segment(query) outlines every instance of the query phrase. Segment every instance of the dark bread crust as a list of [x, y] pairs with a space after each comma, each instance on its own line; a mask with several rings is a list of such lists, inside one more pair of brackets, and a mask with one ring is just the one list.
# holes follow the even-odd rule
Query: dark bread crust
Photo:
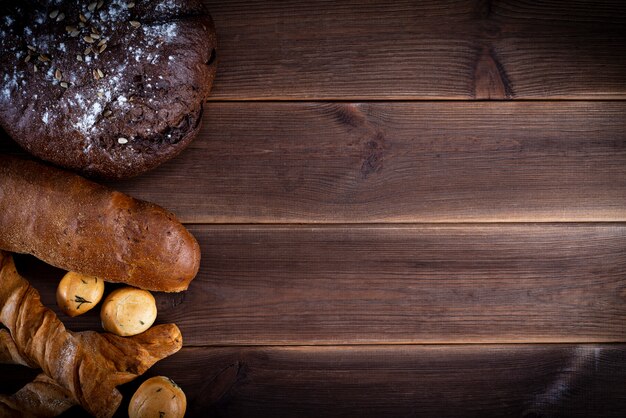
[[156, 205], [135, 199], [82, 178], [74, 174], [38, 163], [0, 154], [0, 249], [20, 253], [29, 253], [54, 266], [67, 270], [96, 276], [110, 282], [121, 282], [147, 290], [173, 292], [185, 290], [198, 271], [200, 259], [200, 246], [188, 230], [170, 213]]
[[[103, 0], [101, 6], [90, 13], [89, 3], [72, 0], [9, 0], [0, 2], [0, 125], [25, 149], [39, 158], [90, 176], [109, 178], [122, 178], [137, 175], [153, 168], [177, 155], [190, 143], [200, 128], [204, 102], [208, 97], [216, 70], [216, 37], [213, 22], [199, 0], [134, 0], [134, 8], [126, 7], [132, 0]], [[63, 19], [51, 18], [56, 12], [64, 14]], [[82, 22], [80, 15], [90, 17]]]

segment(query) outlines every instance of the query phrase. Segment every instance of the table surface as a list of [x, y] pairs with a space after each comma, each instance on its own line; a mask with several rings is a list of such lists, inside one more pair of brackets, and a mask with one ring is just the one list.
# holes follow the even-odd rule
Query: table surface
[[[200, 241], [203, 258], [199, 274], [186, 293], [157, 295], [160, 323], [174, 322], [182, 329], [185, 347], [178, 353], [154, 366], [146, 375], [166, 374], [182, 386], [189, 400], [188, 417], [249, 417], [432, 416], [449, 417], [626, 417], [626, 100], [626, 3], [620, 0], [522, 2], [517, 0], [345, 1], [206, 1], [219, 33], [218, 73], [198, 138], [184, 153], [149, 174], [110, 185], [131, 195], [157, 203], [176, 213]], [[55, 309], [54, 289], [63, 272], [27, 256], [17, 256], [18, 269], [40, 290], [44, 303]], [[12, 392], [37, 373], [3, 365], [0, 392]], [[58, 313], [71, 330], [100, 329], [97, 311], [73, 319]], [[121, 388], [131, 395], [143, 378]], [[81, 416], [79, 408], [66, 415]]]

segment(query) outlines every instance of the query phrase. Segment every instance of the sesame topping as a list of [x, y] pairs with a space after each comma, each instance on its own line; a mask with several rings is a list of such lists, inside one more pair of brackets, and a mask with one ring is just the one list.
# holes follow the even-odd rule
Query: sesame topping
[[124, 144], [128, 143], [128, 139], [123, 137], [119, 137], [121, 138], [117, 138], [119, 139], [117, 140], [119, 144]]

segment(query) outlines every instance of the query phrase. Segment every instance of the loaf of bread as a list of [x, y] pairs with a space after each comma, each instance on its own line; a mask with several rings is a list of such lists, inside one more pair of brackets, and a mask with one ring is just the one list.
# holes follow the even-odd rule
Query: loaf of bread
[[18, 253], [28, 253], [52, 265], [66, 270], [99, 277], [106, 281], [121, 282], [147, 290], [173, 292], [185, 290], [198, 271], [200, 259], [199, 245], [192, 235], [174, 216], [157, 205], [135, 199], [60, 169], [6, 155], [0, 155], [0, 249]]
[[143, 173], [174, 157], [187, 147], [200, 130], [204, 109], [217, 69], [217, 41], [213, 23], [201, 0], [121, 0], [107, 1], [45, 0], [1, 0], [0, 8], [0, 124], [12, 138], [26, 150], [39, 158], [90, 176], [122, 178]]
[[95, 417], [111, 417], [119, 407], [122, 396], [116, 387], [134, 379], [143, 373], [156, 362], [178, 351], [182, 346], [182, 337], [177, 326], [173, 324], [158, 325], [139, 335], [126, 338], [106, 333], [100, 334], [92, 331], [76, 332], [67, 331], [54, 312], [42, 305], [38, 292], [23, 278], [18, 274], [11, 256], [0, 250], [0, 321], [9, 331], [0, 330], [0, 360], [41, 368], [48, 378], [40, 378], [13, 396], [0, 396], [0, 417], [13, 416], [19, 411], [25, 416], [50, 416], [63, 412], [50, 403], [50, 409], [43, 402], [51, 403], [54, 398], [63, 403], [61, 409], [78, 404]]

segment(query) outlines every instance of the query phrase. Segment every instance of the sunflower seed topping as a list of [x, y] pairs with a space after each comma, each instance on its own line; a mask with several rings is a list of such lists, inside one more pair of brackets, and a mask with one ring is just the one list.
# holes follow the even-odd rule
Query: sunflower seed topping
[[54, 19], [59, 15], [59, 11], [60, 10], [56, 9], [51, 12], [50, 11], [49, 17], [53, 19]]
[[119, 137], [121, 138], [118, 138], [118, 143], [120, 144], [124, 144], [128, 143], [128, 139], [123, 137]]
[[56, 69], [54, 76], [58, 81], [61, 81], [62, 79], [62, 72], [58, 69]]
[[67, 89], [69, 86], [67, 82], [62, 82], [61, 81], [60, 86]]
[[84, 36], [83, 39], [85, 42], [90, 43], [94, 43], [94, 39], [90, 36]]
[[141, 26], [140, 22], [136, 21], [135, 22], [134, 20], [129, 22], [132, 27], [137, 28]]
[[95, 2], [91, 2], [88, 6], [88, 10], [91, 12], [92, 12], [96, 9], [97, 3], [97, 2], [93, 1]]

